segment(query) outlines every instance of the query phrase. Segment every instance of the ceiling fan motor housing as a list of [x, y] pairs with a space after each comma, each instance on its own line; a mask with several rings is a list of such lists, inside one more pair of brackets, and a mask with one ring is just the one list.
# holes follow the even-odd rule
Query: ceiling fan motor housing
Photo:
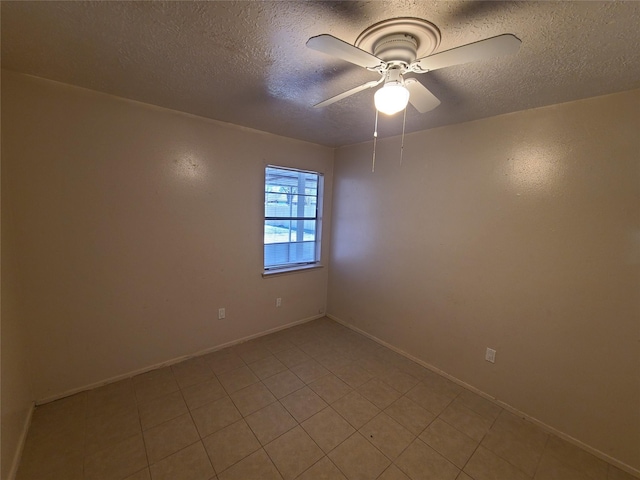
[[404, 62], [408, 65], [416, 59], [418, 43], [414, 37], [408, 34], [403, 33], [399, 33], [385, 36], [374, 44], [373, 54], [377, 57], [386, 62], [391, 62], [393, 61]]

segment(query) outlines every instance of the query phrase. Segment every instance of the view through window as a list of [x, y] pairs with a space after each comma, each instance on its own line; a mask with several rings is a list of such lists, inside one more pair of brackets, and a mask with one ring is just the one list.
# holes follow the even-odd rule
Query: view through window
[[322, 175], [316, 172], [305, 171], [267, 165], [265, 172], [265, 211], [264, 234], [264, 269], [269, 270], [302, 266], [319, 263], [319, 243], [320, 229], [318, 211], [318, 201], [322, 186]]

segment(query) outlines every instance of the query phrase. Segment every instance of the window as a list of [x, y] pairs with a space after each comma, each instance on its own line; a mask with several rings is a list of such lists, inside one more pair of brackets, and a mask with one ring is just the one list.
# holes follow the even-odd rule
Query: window
[[267, 165], [265, 172], [265, 210], [264, 233], [264, 270], [269, 271], [287, 268], [303, 267], [319, 263], [320, 255], [320, 226], [319, 205], [322, 193], [322, 174], [315, 172], [305, 171]]

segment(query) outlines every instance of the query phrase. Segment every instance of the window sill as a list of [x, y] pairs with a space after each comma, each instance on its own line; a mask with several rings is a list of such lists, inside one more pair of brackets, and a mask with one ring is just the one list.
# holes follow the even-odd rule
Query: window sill
[[305, 265], [286, 268], [270, 270], [263, 271], [262, 276], [264, 278], [281, 275], [301, 272], [304, 271], [316, 269], [323, 268], [323, 265], [319, 264], [314, 264], [310, 265]]

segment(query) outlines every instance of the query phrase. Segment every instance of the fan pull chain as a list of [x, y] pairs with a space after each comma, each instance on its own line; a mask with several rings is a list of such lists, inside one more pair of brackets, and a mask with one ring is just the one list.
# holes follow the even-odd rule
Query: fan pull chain
[[400, 162], [400, 166], [402, 166], [403, 158], [404, 142], [405, 132], [406, 116], [406, 112], [407, 108], [405, 107], [404, 111], [403, 122], [402, 132], [401, 149]]
[[376, 108], [375, 122], [374, 131], [373, 138], [374, 136], [373, 147], [372, 169], [372, 174], [373, 172], [374, 174], [375, 170], [376, 148], [378, 132], [378, 111]]

